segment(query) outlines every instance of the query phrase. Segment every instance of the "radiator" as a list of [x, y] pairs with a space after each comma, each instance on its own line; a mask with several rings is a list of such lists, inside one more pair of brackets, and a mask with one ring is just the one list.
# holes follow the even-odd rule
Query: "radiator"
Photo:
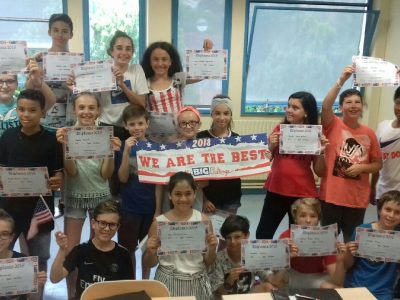
[[244, 119], [234, 120], [233, 124], [233, 130], [238, 133], [242, 135], [256, 133], [265, 133], [269, 134], [273, 129], [276, 125], [282, 121], [280, 117], [280, 119], [272, 118], [268, 118], [263, 119]]
[[[282, 119], [272, 118], [267, 118], [263, 119], [244, 119], [234, 120], [233, 130], [238, 133], [242, 135], [257, 133], [264, 133], [268, 134], [271, 133], [275, 126], [282, 121]], [[267, 174], [260, 174], [262, 175], [252, 176], [246, 177], [242, 179], [242, 188], [247, 190], [252, 189], [261, 189], [267, 177]]]

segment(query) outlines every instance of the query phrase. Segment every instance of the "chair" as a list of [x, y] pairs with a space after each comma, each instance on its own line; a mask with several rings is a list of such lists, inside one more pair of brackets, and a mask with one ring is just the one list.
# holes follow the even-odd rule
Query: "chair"
[[169, 297], [169, 292], [167, 287], [161, 282], [154, 280], [122, 280], [118, 281], [110, 281], [98, 282], [91, 285], [85, 289], [81, 296], [81, 300], [91, 300], [124, 294], [135, 292], [145, 291], [148, 296], [153, 297]]

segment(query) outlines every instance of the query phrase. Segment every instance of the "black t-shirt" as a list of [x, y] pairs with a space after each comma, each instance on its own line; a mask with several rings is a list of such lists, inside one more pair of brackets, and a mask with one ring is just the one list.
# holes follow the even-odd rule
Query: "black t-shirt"
[[[241, 187], [241, 178], [235, 179], [210, 180], [208, 186], [203, 189], [203, 191], [208, 200], [211, 201], [215, 205], [219, 205], [240, 204], [241, 194], [242, 196]], [[213, 138], [213, 137], [208, 130], [204, 130], [197, 134], [197, 138]], [[231, 136], [238, 136], [238, 134], [234, 132], [231, 132]]]
[[[54, 132], [49, 132], [42, 127], [38, 133], [28, 136], [21, 132], [21, 127], [7, 129], [0, 138], [0, 166], [11, 167], [47, 167], [50, 178], [58, 171], [62, 171], [63, 167], [63, 157], [61, 144], [57, 142], [56, 137]], [[16, 234], [28, 231], [32, 216], [39, 197], [4, 197], [1, 202], [0, 206], [6, 210], [14, 218], [16, 225]], [[47, 231], [53, 229], [53, 222], [51, 221], [39, 226], [39, 231]], [[54, 200], [52, 196], [44, 197], [50, 209], [54, 214]]]
[[63, 264], [65, 269], [70, 273], [76, 268], [78, 269], [78, 274], [76, 284], [76, 296], [79, 300], [84, 289], [95, 282], [134, 279], [131, 257], [127, 249], [116, 243], [114, 248], [110, 251], [104, 252], [96, 248], [91, 241], [75, 246], [67, 256]]

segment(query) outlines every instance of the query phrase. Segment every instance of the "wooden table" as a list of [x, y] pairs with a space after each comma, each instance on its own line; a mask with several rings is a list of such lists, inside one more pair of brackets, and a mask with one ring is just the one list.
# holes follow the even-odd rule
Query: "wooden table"
[[[344, 300], [378, 300], [365, 288], [341, 288], [336, 290]], [[227, 295], [223, 295], [222, 298], [224, 300], [273, 300], [272, 296], [268, 293], [255, 293], [253, 294], [247, 294]]]
[[152, 297], [152, 300], [196, 300], [195, 296], [184, 296], [182, 297]]

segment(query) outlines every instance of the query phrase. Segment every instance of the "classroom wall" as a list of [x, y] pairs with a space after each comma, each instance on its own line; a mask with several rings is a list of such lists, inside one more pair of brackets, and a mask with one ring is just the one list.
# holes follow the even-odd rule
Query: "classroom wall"
[[[252, 120], [256, 122], [265, 120], [278, 122], [282, 117], [240, 117], [241, 105], [242, 77], [245, 25], [245, 16], [246, 0], [233, 0], [232, 14], [231, 57], [231, 61], [229, 77], [230, 78], [228, 94], [232, 99], [234, 104], [233, 109], [233, 116], [236, 123], [235, 131], [241, 132], [240, 125], [243, 120]], [[400, 65], [400, 1], [396, 0], [374, 0], [374, 9], [381, 11], [377, 29], [375, 36], [372, 56], [380, 57], [397, 64]], [[171, 21], [172, 17], [171, 8], [171, 0], [147, 0], [147, 44], [159, 40], [171, 41], [172, 33], [172, 28]], [[392, 110], [393, 104], [392, 99], [395, 88], [367, 88], [365, 98], [368, 106], [365, 110], [362, 122], [375, 129], [379, 121], [386, 119], [390, 119], [394, 116]], [[74, 23], [74, 36], [70, 44], [71, 51], [83, 51], [83, 43], [82, 0], [68, 0], [68, 12]], [[210, 117], [203, 117], [203, 128], [208, 128], [210, 121]]]
[[[387, 60], [400, 66], [400, 1], [392, 0], [375, 0], [374, 8], [381, 11], [380, 21], [378, 25], [380, 26], [376, 36], [373, 55], [384, 58]], [[369, 98], [370, 103], [374, 103], [373, 107], [374, 111], [368, 123], [371, 127], [375, 128], [378, 122], [385, 119], [393, 119], [393, 95], [396, 88], [392, 87], [386, 87], [375, 89], [378, 91]]]

